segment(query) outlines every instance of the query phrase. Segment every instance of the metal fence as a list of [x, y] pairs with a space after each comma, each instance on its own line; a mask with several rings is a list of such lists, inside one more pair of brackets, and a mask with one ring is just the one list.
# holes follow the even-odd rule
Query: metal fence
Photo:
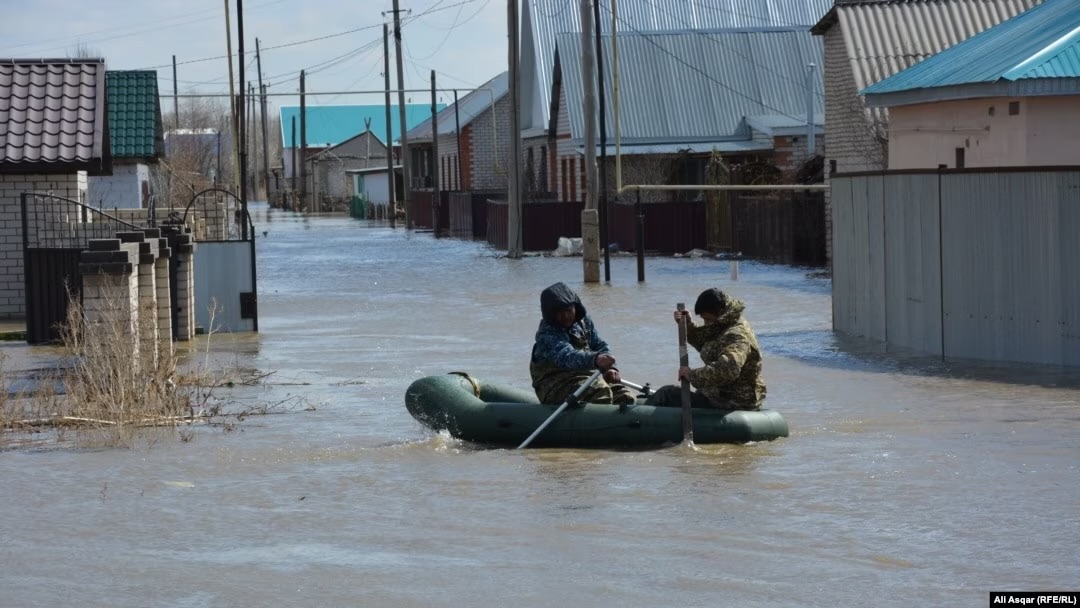
[[836, 175], [832, 177], [833, 267], [833, 323], [836, 330], [942, 356], [1080, 366], [1080, 239], [1080, 170], [1071, 167], [998, 170], [953, 170]]

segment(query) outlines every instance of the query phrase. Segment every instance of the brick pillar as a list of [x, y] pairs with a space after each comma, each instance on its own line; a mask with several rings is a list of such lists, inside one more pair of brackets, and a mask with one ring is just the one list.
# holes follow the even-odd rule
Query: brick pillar
[[[139, 311], [138, 247], [137, 243], [124, 243], [118, 238], [94, 240], [89, 241], [89, 250], [81, 252], [79, 268], [83, 278], [83, 313], [85, 322], [84, 345], [90, 356], [96, 351], [104, 351], [103, 361], [116, 361], [118, 365], [129, 365], [128, 373], [139, 368]], [[119, 357], [109, 356], [114, 351], [119, 352], [130, 348]]]
[[158, 255], [158, 239], [148, 239], [146, 232], [118, 232], [117, 236], [121, 243], [135, 243], [138, 247], [138, 331], [139, 351], [143, 356], [144, 370], [158, 369], [158, 276], [154, 269]]
[[158, 337], [158, 348], [159, 356], [171, 357], [174, 351], [173, 346], [172, 306], [170, 285], [169, 266], [171, 254], [171, 249], [168, 244], [168, 239], [160, 237], [161, 231], [157, 228], [144, 230], [148, 237], [158, 241], [158, 254], [154, 266], [155, 277]]
[[177, 319], [177, 339], [181, 341], [188, 341], [194, 338], [195, 332], [194, 307], [194, 276], [193, 259], [195, 246], [190, 231], [174, 235], [172, 243], [173, 255], [176, 259], [177, 269], [177, 300], [174, 304], [178, 312]]

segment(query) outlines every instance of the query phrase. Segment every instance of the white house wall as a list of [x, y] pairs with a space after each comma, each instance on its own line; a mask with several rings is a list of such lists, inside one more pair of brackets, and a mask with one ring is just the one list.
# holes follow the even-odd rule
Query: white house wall
[[86, 204], [105, 210], [115, 208], [119, 209], [142, 208], [142, 194], [141, 183], [149, 181], [150, 175], [148, 166], [144, 164], [115, 164], [113, 168], [113, 174], [109, 176], [94, 176], [88, 178]]
[[[892, 107], [889, 131], [889, 169], [937, 168], [940, 164], [952, 168], [956, 166], [956, 149], [964, 149], [965, 168], [998, 167], [1080, 165], [1080, 99], [1075, 96], [1012, 98], [1004, 97], [948, 101]], [[1010, 114], [1010, 103], [1019, 103], [1018, 114]]]

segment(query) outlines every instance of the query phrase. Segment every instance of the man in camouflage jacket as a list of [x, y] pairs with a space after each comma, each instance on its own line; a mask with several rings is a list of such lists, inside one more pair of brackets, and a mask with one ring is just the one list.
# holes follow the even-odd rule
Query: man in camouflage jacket
[[[750, 325], [741, 315], [745, 307], [743, 301], [732, 298], [716, 288], [702, 291], [695, 304], [695, 311], [704, 321], [703, 326], [696, 326], [689, 320], [689, 311], [675, 312], [676, 323], [682, 314], [687, 317], [687, 342], [698, 351], [704, 366], [697, 368], [681, 367], [677, 378], [688, 380], [696, 392], [692, 393], [691, 403], [693, 407], [751, 410], [760, 409], [766, 396], [766, 386], [761, 378], [762, 360], [760, 348]], [[652, 405], [681, 406], [681, 386], [669, 385], [660, 388], [648, 401]]]
[[632, 392], [620, 383], [621, 379], [607, 344], [600, 336], [576, 293], [560, 281], [548, 287], [541, 294], [542, 319], [537, 330], [530, 363], [530, 373], [537, 396], [544, 404], [561, 404], [588, 380], [595, 369], [603, 370], [603, 374], [579, 398], [580, 402], [600, 403], [632, 404], [635, 398]]

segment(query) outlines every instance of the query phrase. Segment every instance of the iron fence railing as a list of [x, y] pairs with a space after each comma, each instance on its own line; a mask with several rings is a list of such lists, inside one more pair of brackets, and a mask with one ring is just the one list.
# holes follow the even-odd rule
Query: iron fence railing
[[94, 239], [115, 238], [116, 233], [142, 229], [142, 227], [76, 201], [44, 193], [22, 193], [21, 198], [23, 249], [84, 249], [89, 247], [89, 241]]

